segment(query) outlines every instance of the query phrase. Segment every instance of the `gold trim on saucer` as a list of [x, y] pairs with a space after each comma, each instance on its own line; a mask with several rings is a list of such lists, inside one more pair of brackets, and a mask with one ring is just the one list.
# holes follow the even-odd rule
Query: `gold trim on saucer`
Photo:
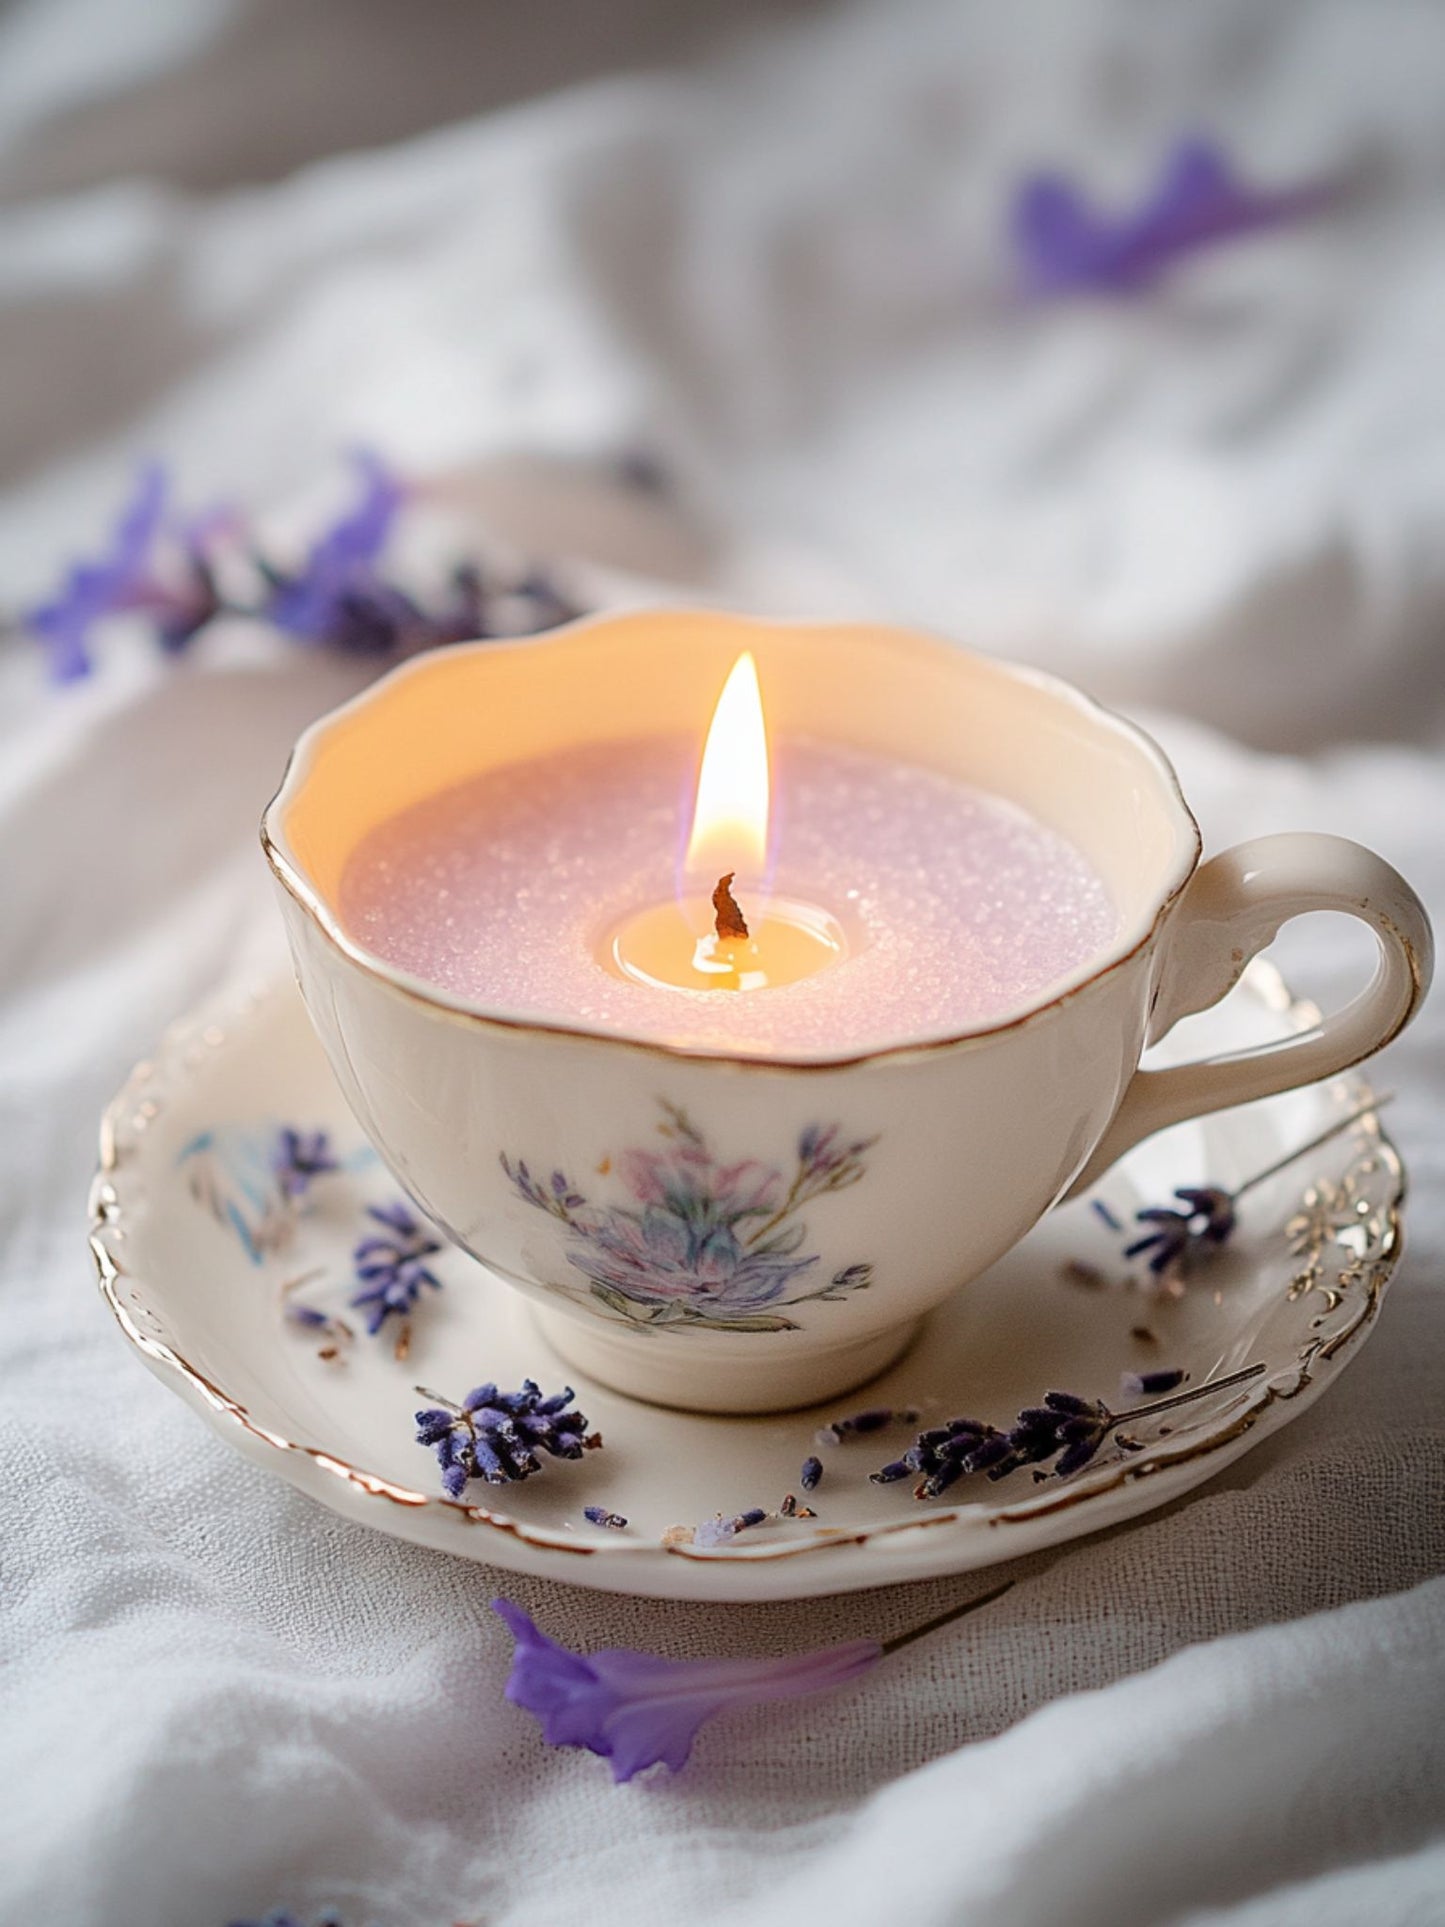
[[[189, 1079], [266, 994], [249, 991], [171, 1029], [153, 1057], [138, 1064], [99, 1122], [99, 1166], [89, 1194], [89, 1244], [103, 1297], [128, 1343], [184, 1397], [234, 1423], [265, 1453], [297, 1454], [359, 1495], [411, 1511], [433, 1508], [544, 1551], [635, 1560], [641, 1555], [761, 1564], [939, 1530], [962, 1520], [985, 1521], [993, 1529], [1025, 1524], [1218, 1452], [1252, 1430], [1271, 1407], [1294, 1399], [1313, 1383], [1321, 1366], [1334, 1364], [1373, 1324], [1403, 1247], [1403, 1208], [1408, 1186], [1403, 1161], [1372, 1110], [1365, 1110], [1349, 1128], [1362, 1139], [1341, 1177], [1316, 1176], [1278, 1232], [1293, 1243], [1298, 1266], [1283, 1294], [1286, 1303], [1312, 1296], [1321, 1305], [1295, 1358], [1247, 1388], [1235, 1388], [1204, 1430], [1192, 1424], [1172, 1442], [1089, 1468], [1020, 1502], [995, 1509], [979, 1501], [913, 1514], [861, 1529], [819, 1525], [806, 1536], [782, 1542], [697, 1547], [658, 1540], [579, 1541], [571, 1535], [535, 1528], [505, 1513], [413, 1489], [266, 1427], [209, 1375], [175, 1349], [165, 1322], [146, 1302], [143, 1281], [128, 1268], [124, 1251], [132, 1219], [146, 1209], [144, 1196], [126, 1197], [126, 1180], [146, 1132], [163, 1110], [167, 1072]], [[1250, 972], [1266, 1003], [1305, 1026], [1314, 1008], [1292, 996], [1276, 971], [1256, 959]], [[1369, 1086], [1357, 1078], [1336, 1084], [1342, 1112], [1376, 1101]]]

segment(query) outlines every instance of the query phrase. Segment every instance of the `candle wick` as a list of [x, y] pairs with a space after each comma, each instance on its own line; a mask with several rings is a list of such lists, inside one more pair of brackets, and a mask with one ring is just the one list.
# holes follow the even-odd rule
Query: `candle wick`
[[749, 933], [748, 926], [741, 910], [732, 895], [731, 886], [736, 872], [730, 872], [721, 877], [712, 895], [712, 903], [715, 913], [715, 928], [717, 937], [722, 940], [748, 939]]

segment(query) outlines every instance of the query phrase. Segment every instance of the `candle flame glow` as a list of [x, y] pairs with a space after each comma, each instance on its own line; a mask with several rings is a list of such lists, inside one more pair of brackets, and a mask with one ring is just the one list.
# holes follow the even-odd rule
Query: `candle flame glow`
[[702, 756], [687, 855], [687, 870], [713, 875], [732, 869], [743, 875], [761, 876], [766, 867], [770, 798], [768, 744], [756, 667], [751, 652], [745, 652], [736, 660], [718, 700]]

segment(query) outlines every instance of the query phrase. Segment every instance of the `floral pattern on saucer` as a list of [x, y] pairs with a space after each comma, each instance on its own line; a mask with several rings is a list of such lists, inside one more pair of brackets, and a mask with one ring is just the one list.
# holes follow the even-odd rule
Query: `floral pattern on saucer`
[[[452, 1247], [426, 1260], [442, 1285], [412, 1329], [408, 1357], [391, 1342], [337, 1341], [359, 1281], [355, 1248], [386, 1180], [335, 1085], [289, 976], [259, 990], [232, 989], [172, 1030], [103, 1115], [89, 1237], [103, 1295], [135, 1353], [234, 1449], [345, 1517], [447, 1552], [540, 1577], [666, 1599], [793, 1599], [981, 1568], [1125, 1522], [1182, 1497], [1323, 1397], [1375, 1328], [1402, 1242], [1404, 1173], [1367, 1086], [1353, 1078], [1182, 1125], [1126, 1155], [1091, 1200], [1061, 1208], [932, 1317], [925, 1338], [869, 1387], [867, 1412], [803, 1411], [737, 1419], [665, 1410], [581, 1380], [576, 1394], [610, 1448], [547, 1477], [454, 1499], [417, 1471], [416, 1385], [565, 1383], [566, 1373], [536, 1326], [534, 1302]], [[1064, 1385], [1129, 1425], [1068, 1477], [1038, 1461], [997, 1483], [964, 1473], [947, 1492], [912, 1497], [913, 1480], [874, 1477], [907, 1440], [845, 1445], [903, 1425], [930, 1449], [919, 1482], [948, 1456], [975, 1456], [961, 1432], [1036, 1424], [1040, 1390]], [[281, 1154], [287, 1189], [304, 1191], [284, 1251], [256, 1261], [229, 1216], [195, 1200], [197, 1161], [236, 1131]], [[1143, 1290], [1145, 1267], [1121, 1275], [1118, 1248], [1173, 1189], [1211, 1186], [1240, 1202], [1233, 1233], [1178, 1295]], [[1313, 1026], [1318, 1017], [1257, 960], [1228, 1005], [1202, 1015], [1190, 1049], [1237, 1050]], [[801, 1169], [835, 1188], [847, 1172], [848, 1133], [805, 1133], [770, 1191], [770, 1167], [747, 1174], [780, 1209]], [[604, 1209], [646, 1210], [634, 1189], [678, 1168], [683, 1140], [663, 1132], [643, 1153], [659, 1163], [607, 1185]], [[785, 1299], [820, 1284], [821, 1260], [784, 1283]], [[706, 1141], [681, 1167], [709, 1166]], [[767, 1219], [742, 1218], [738, 1242]]]
[[798, 1328], [782, 1309], [809, 1300], [837, 1301], [871, 1283], [872, 1264], [855, 1262], [817, 1284], [818, 1254], [806, 1251], [808, 1231], [798, 1214], [814, 1199], [855, 1185], [866, 1175], [865, 1156], [877, 1139], [850, 1139], [839, 1125], [807, 1127], [800, 1135], [793, 1174], [755, 1159], [724, 1163], [682, 1108], [661, 1100], [660, 1149], [628, 1149], [617, 1162], [627, 1201], [595, 1204], [559, 1169], [541, 1181], [524, 1161], [501, 1153], [501, 1166], [523, 1201], [558, 1220], [569, 1232], [567, 1260], [585, 1278], [589, 1293], [630, 1324], [766, 1332]]

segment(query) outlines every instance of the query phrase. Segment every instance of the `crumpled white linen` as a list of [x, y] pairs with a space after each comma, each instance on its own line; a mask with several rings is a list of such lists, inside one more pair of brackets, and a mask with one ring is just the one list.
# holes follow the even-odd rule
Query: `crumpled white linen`
[[[892, 4], [823, 15], [689, 78], [619, 79], [228, 193], [123, 178], [0, 206], [1, 597], [22, 601], [109, 512], [135, 449], [161, 450], [200, 499], [223, 487], [287, 513], [336, 447], [369, 438], [420, 472], [450, 471], [454, 512], [591, 563], [590, 581], [814, 611], [882, 609], [1046, 661], [1151, 716], [1215, 845], [1277, 827], [1329, 828], [1374, 843], [1445, 909], [1438, 630], [1445, 473], [1437, 370], [1445, 21], [1402, 5], [1137, 9], [1097, 1], [1056, 12]], [[723, 1609], [611, 1598], [450, 1561], [346, 1524], [239, 1460], [128, 1356], [92, 1288], [80, 1227], [97, 1110], [171, 1016], [277, 947], [253, 823], [299, 727], [356, 685], [356, 673], [236, 624], [174, 668], [121, 637], [94, 683], [57, 695], [20, 644], [0, 651], [0, 1129], [3, 1133], [0, 1919], [77, 1927], [211, 1927], [285, 1901], [304, 1917], [334, 1903], [349, 1925], [780, 1923], [1118, 1927], [1424, 1927], [1442, 1915], [1445, 1371], [1445, 1015], [1435, 1005], [1378, 1070], [1413, 1175], [1408, 1254], [1371, 1344], [1322, 1403], [1180, 1506], [1017, 1569], [1014, 1593], [831, 1700], [737, 1712], [706, 1728], [686, 1775], [617, 1790], [591, 1756], [545, 1749], [530, 1718], [501, 1701], [510, 1643], [485, 1602], [502, 1589], [564, 1639], [688, 1654], [783, 1651], [901, 1630], [981, 1589], [979, 1576], [822, 1601]], [[1375, 161], [1373, 209], [1202, 261], [1146, 308], [1005, 317], [989, 284], [999, 194], [1024, 160], [1086, 157], [1101, 183], [1133, 183], [1185, 120], [1219, 123], [1262, 174]], [[171, 1], [149, 39], [151, 122], [188, 130], [185, 60], [222, 30], [264, 46], [264, 10]], [[1303, 988], [1337, 1002], [1361, 968], [1357, 933], [1310, 921], [1280, 947]], [[34, 118], [5, 119], [35, 5], [0, 19], [0, 149], [23, 171]], [[657, 448], [682, 485], [672, 504], [641, 502], [605, 480], [606, 460], [635, 441]], [[50, 34], [51, 121], [102, 81]], [[1206, 720], [1308, 755], [1242, 751]], [[132, 13], [63, 3], [97, 35]], [[357, 85], [383, 84], [352, 15]]]

